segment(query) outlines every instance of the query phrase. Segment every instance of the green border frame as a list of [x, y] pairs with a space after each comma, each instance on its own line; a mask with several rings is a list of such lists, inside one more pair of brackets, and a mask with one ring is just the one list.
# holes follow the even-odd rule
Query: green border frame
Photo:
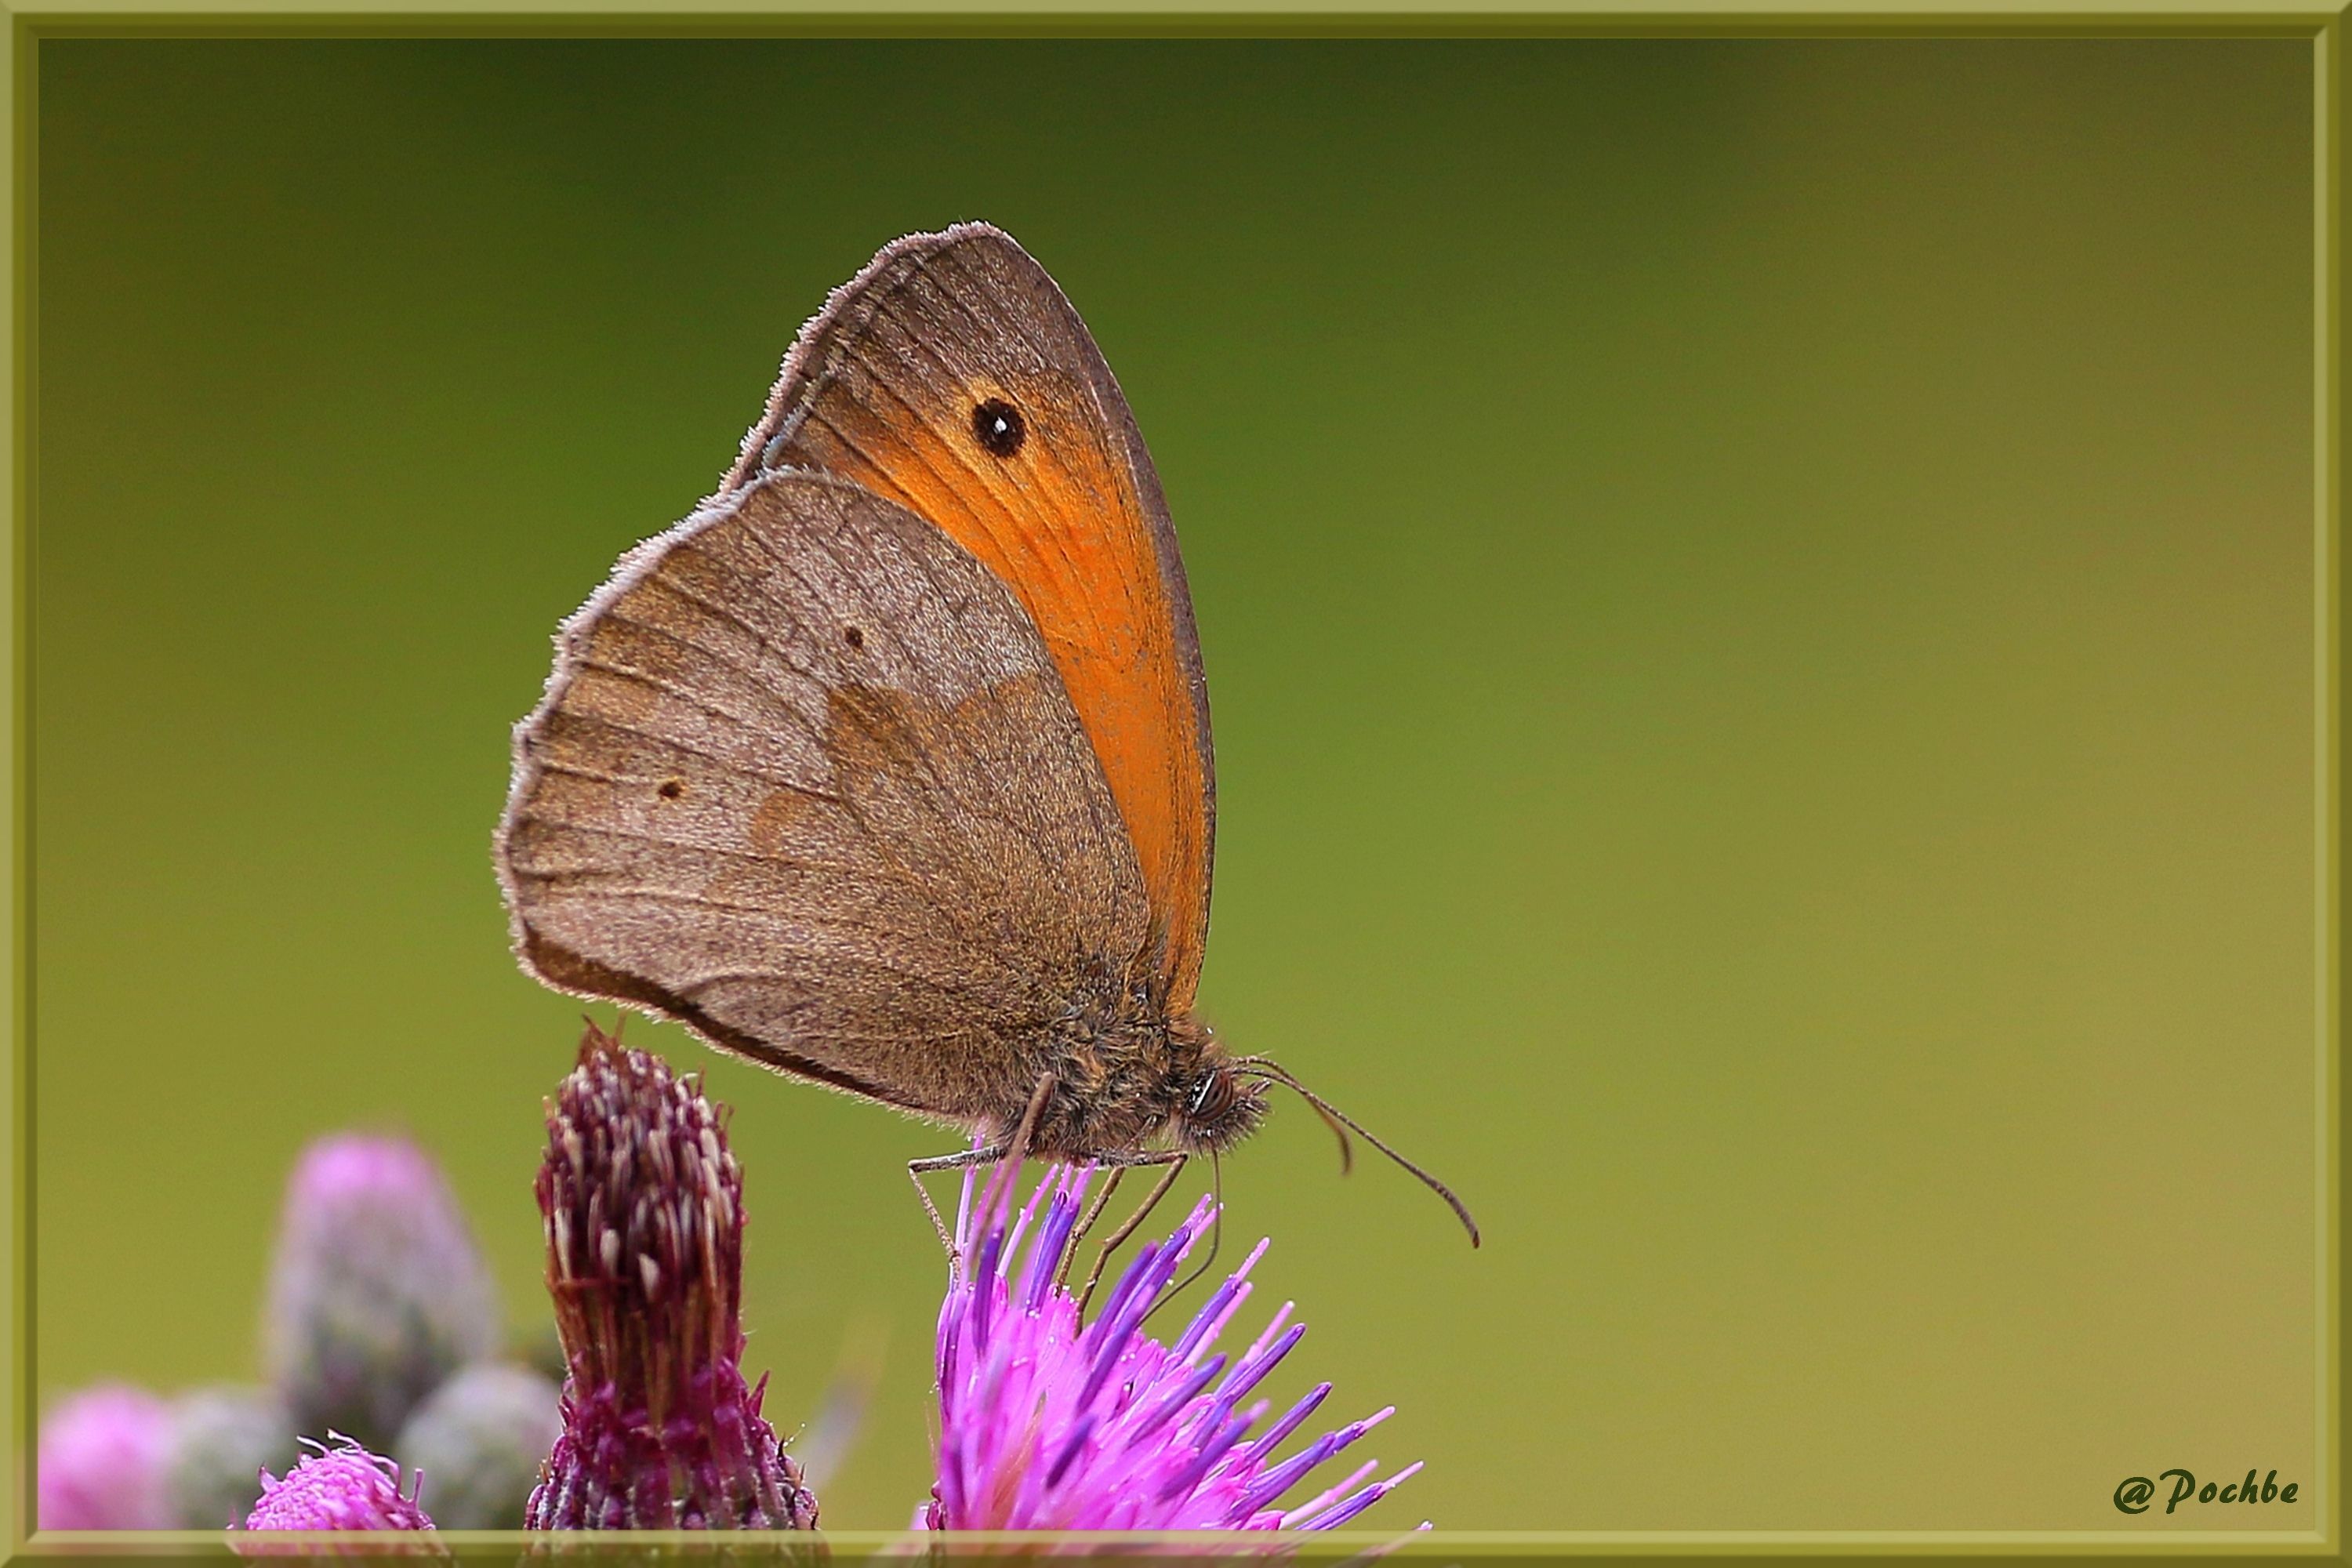
[[[1738, 1555], [1892, 1562], [1921, 1555], [2056, 1562], [2086, 1557], [2347, 1561], [2342, 1499], [2352, 1476], [2343, 1445], [2342, 1306], [2347, 1289], [2341, 1235], [2343, 1047], [2342, 592], [2344, 36], [2351, 6], [2334, 0], [2219, 7], [2191, 0], [2124, 0], [2056, 6], [2026, 0], [1978, 0], [1977, 5], [1721, 0], [1704, 7], [1562, 0], [1484, 0], [1480, 9], [1450, 16], [1412, 0], [1301, 0], [1250, 9], [1227, 0], [1139, 0], [1122, 13], [1112, 0], [878, 0], [858, 14], [823, 0], [701, 0], [696, 10], [662, 14], [656, 0], [558, 0], [464, 10], [441, 0], [247, 0], [243, 10], [142, 0], [0, 0], [0, 168], [7, 171], [12, 226], [0, 409], [10, 436], [10, 542], [1, 603], [9, 679], [0, 688], [8, 746], [9, 828], [0, 867], [11, 893], [0, 914], [9, 963], [5, 1022], [7, 1071], [0, 1077], [0, 1249], [8, 1272], [0, 1313], [0, 1545], [6, 1560], [163, 1562], [236, 1558], [224, 1533], [47, 1532], [31, 1539], [36, 1437], [32, 1343], [34, 896], [30, 882], [34, 535], [37, 56], [45, 38], [97, 37], [2304, 37], [2313, 47], [2314, 479], [2316, 1010], [2315, 1132], [2318, 1146], [2315, 1531], [1781, 1531], [1334, 1532], [1288, 1552], [1287, 1560], [1319, 1564], [1381, 1557], [1447, 1563], [1620, 1559], [1648, 1563]], [[1093, 1545], [1118, 1560], [1170, 1564], [1232, 1560], [1217, 1537], [1049, 1537], [830, 1531], [815, 1536], [653, 1532], [626, 1535], [449, 1531], [432, 1537], [280, 1537], [347, 1563], [429, 1556], [511, 1562], [519, 1553], [638, 1563], [877, 1558], [935, 1563]]]

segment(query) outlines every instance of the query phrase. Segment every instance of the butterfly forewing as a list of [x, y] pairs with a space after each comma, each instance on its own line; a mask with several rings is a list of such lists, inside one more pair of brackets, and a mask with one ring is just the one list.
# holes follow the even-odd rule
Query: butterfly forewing
[[805, 328], [728, 485], [748, 483], [765, 468], [789, 464], [840, 475], [907, 506], [950, 534], [1009, 586], [1034, 620], [1095, 751], [1130, 837], [1151, 903], [1161, 990], [1174, 1011], [1192, 1005], [1205, 937], [1213, 827], [1213, 780], [1205, 693], [1187, 586], [1159, 482], [1123, 396], [1086, 327], [1048, 275], [1009, 237], [988, 226], [968, 225], [891, 245]]
[[952, 539], [900, 506], [833, 478], [787, 471], [740, 487], [625, 559], [613, 580], [565, 626], [546, 700], [518, 731], [516, 773], [499, 856], [522, 954], [547, 982], [579, 994], [631, 1001], [688, 1023], [725, 1047], [908, 1108], [944, 1115], [1026, 1095], [999, 1042], [1027, 1036], [1131, 983], [1151, 940], [1150, 910], [1134, 853], [1100, 769], [1037, 630], [999, 582]]

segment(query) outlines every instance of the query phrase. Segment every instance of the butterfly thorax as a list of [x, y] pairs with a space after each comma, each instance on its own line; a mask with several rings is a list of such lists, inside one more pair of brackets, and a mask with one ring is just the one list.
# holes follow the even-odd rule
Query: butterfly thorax
[[[1041, 1041], [1044, 1068], [1055, 1079], [1032, 1133], [1032, 1149], [1042, 1157], [1072, 1162], [1171, 1146], [1202, 1153], [1221, 1150], [1253, 1131], [1265, 1112], [1261, 1088], [1236, 1079], [1231, 1059], [1207, 1026], [1187, 1012], [1174, 1015], [1142, 998], [1108, 1016], [1074, 1011], [1051, 1026]], [[995, 1118], [1000, 1134], [1018, 1124], [1026, 1099]]]

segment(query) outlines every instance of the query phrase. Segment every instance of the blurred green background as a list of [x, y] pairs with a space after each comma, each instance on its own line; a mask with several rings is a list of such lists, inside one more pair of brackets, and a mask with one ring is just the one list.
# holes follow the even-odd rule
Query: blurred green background
[[[1273, 1234], [1259, 1303], [1296, 1297], [1312, 1331], [1275, 1392], [1336, 1379], [1335, 1415], [1400, 1406], [1370, 1451], [1430, 1468], [1366, 1522], [1496, 1529], [2116, 1528], [2116, 1483], [2168, 1467], [2316, 1479], [2310, 51], [2294, 42], [79, 42], [40, 46], [37, 622], [37, 1373], [42, 1402], [102, 1375], [167, 1388], [247, 1373], [279, 1184], [305, 1140], [343, 1126], [405, 1128], [446, 1161], [495, 1260], [519, 1336], [545, 1321], [531, 1173], [581, 1011], [515, 971], [488, 860], [512, 722], [536, 700], [553, 629], [630, 542], [683, 515], [727, 467], [798, 323], [890, 237], [980, 216], [1013, 231], [1085, 311], [1150, 439], [1181, 531], [1214, 697], [1222, 813], [1207, 1013], [1459, 1185], [1488, 1231], [1474, 1255], [1438, 1203], [1384, 1164], [1339, 1180], [1328, 1135], [1293, 1103], [1224, 1170], [1234, 1234]], [[867, 1337], [887, 1360], [866, 1438], [824, 1496], [831, 1526], [896, 1528], [928, 1489], [927, 1363], [942, 1263], [898, 1165], [954, 1138], [722, 1059], [669, 1029], [635, 1035], [710, 1074], [749, 1173], [751, 1355], [787, 1429]], [[2231, 1517], [2148, 1514], [2131, 1527], [2313, 1526], [2309, 1501]]]

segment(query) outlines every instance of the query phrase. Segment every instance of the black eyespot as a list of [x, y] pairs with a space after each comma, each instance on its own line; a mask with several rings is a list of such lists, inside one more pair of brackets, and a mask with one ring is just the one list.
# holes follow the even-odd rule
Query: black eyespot
[[975, 437], [985, 449], [1000, 458], [1010, 458], [1019, 451], [1025, 438], [1025, 423], [1019, 412], [1010, 405], [999, 399], [991, 399], [979, 405], [973, 409], [972, 423]]
[[666, 781], [658, 786], [657, 792], [664, 799], [674, 800], [681, 797], [685, 790], [684, 782], [675, 779]]
[[865, 636], [861, 628], [855, 626], [848, 626], [844, 628], [843, 635], [845, 641], [852, 648], [862, 648], [865, 645]]

